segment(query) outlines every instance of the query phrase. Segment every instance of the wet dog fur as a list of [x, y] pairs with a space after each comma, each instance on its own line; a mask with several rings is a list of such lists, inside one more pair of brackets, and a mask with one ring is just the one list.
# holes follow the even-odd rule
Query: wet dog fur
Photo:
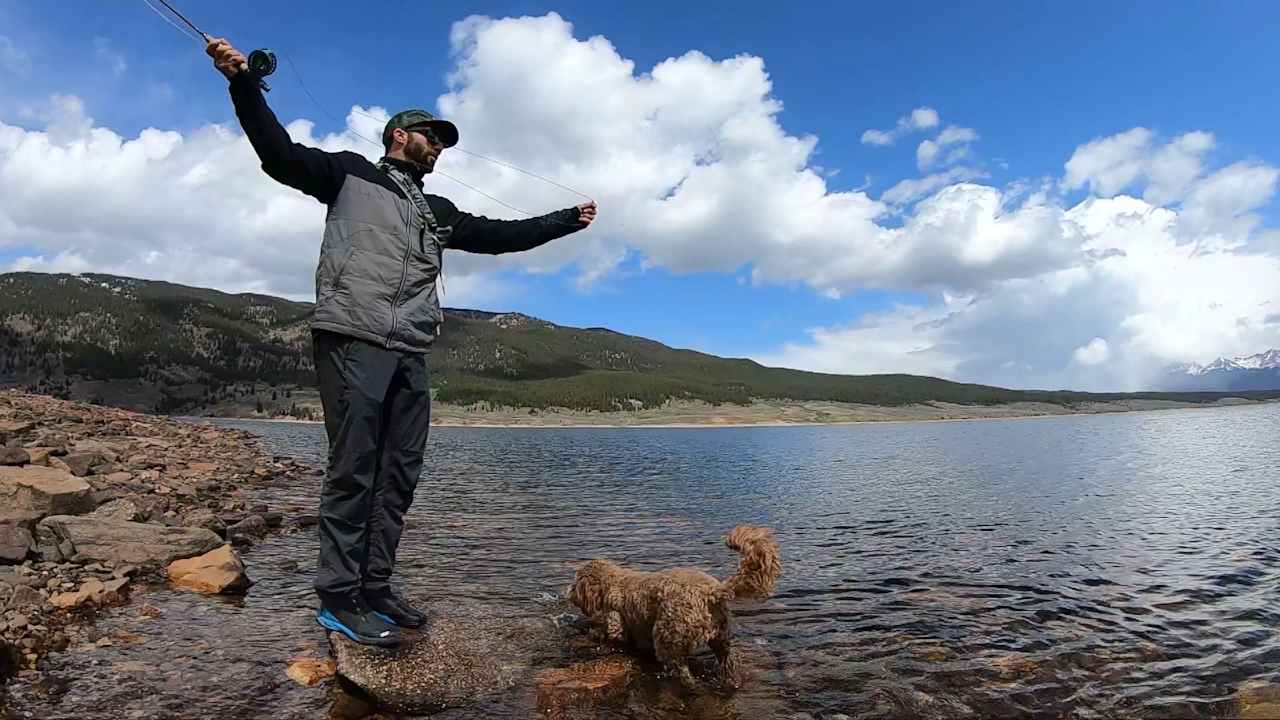
[[772, 596], [781, 571], [779, 548], [768, 528], [740, 524], [726, 536], [726, 545], [742, 554], [737, 572], [724, 582], [699, 569], [681, 568], [653, 571], [632, 570], [606, 559], [593, 559], [580, 568], [568, 593], [569, 599], [609, 640], [651, 653], [667, 670], [689, 686], [695, 682], [687, 663], [690, 656], [707, 645], [717, 658], [721, 683], [729, 687], [738, 686], [736, 664], [732, 651], [732, 614], [728, 603], [736, 599], [764, 599]]

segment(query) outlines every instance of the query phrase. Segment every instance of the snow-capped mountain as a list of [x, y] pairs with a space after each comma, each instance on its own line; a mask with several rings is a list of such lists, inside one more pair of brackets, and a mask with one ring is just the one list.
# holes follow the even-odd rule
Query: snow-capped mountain
[[1168, 382], [1175, 390], [1261, 390], [1280, 389], [1280, 349], [1272, 349], [1250, 356], [1218, 359], [1205, 365], [1194, 363], [1178, 365], [1169, 369]]

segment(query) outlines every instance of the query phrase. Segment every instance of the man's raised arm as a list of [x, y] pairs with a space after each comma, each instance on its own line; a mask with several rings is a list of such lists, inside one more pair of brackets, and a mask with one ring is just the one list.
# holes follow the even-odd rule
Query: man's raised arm
[[214, 66], [228, 78], [230, 94], [241, 126], [262, 163], [262, 168], [270, 177], [328, 204], [335, 200], [346, 176], [342, 154], [330, 153], [293, 142], [268, 105], [256, 80], [247, 70], [247, 62], [242, 54], [222, 38], [212, 38], [206, 46], [206, 51], [214, 60]]

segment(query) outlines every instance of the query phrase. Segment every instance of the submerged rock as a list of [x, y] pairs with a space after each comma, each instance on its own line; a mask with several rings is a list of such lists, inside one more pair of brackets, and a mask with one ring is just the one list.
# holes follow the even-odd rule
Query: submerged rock
[[259, 515], [251, 515], [237, 523], [227, 526], [225, 532], [227, 539], [236, 545], [248, 545], [265, 536], [268, 531], [266, 521]]
[[549, 715], [557, 715], [569, 707], [595, 704], [623, 697], [631, 684], [641, 673], [641, 667], [637, 661], [627, 655], [612, 655], [605, 657], [578, 663], [569, 667], [544, 670], [538, 673], [535, 679], [538, 712]]
[[289, 663], [286, 669], [286, 675], [295, 682], [301, 685], [310, 687], [321, 683], [332, 677], [336, 671], [336, 661], [332, 658], [293, 658]]
[[1262, 680], [1253, 680], [1245, 682], [1237, 691], [1236, 698], [1238, 717], [1242, 720], [1271, 720], [1280, 716], [1280, 683], [1273, 683]]

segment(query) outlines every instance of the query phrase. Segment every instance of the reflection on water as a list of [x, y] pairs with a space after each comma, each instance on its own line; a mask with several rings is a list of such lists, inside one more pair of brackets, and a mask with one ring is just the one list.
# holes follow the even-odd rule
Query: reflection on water
[[[692, 564], [725, 577], [735, 560], [721, 540], [734, 523], [757, 522], [774, 527], [784, 555], [784, 576], [773, 600], [740, 607], [737, 637], [752, 675], [734, 696], [688, 692], [647, 676], [611, 705], [567, 710], [565, 718], [724, 718], [1181, 717], [1237, 717], [1245, 684], [1264, 696], [1280, 683], [1280, 447], [1280, 405], [1112, 416], [809, 428], [703, 429], [432, 429], [429, 464], [405, 533], [398, 567], [411, 595], [429, 599], [438, 612], [478, 607], [543, 628], [511, 653], [526, 659], [528, 675], [596, 655], [562, 594], [578, 561], [604, 555], [643, 569]], [[325, 718], [333, 698], [324, 687], [300, 687], [283, 674], [288, 658], [326, 653], [323, 638], [311, 619], [314, 532], [270, 538], [245, 555], [256, 585], [243, 600], [215, 600], [161, 589], [133, 605], [106, 613], [98, 626], [112, 645], [54, 656], [45, 685], [20, 692], [15, 703], [28, 718], [124, 717]], [[321, 461], [321, 426], [249, 423], [276, 451]], [[439, 717], [527, 718], [535, 715], [532, 680], [471, 708]], [[312, 511], [318, 486], [274, 488], [263, 499]]]

